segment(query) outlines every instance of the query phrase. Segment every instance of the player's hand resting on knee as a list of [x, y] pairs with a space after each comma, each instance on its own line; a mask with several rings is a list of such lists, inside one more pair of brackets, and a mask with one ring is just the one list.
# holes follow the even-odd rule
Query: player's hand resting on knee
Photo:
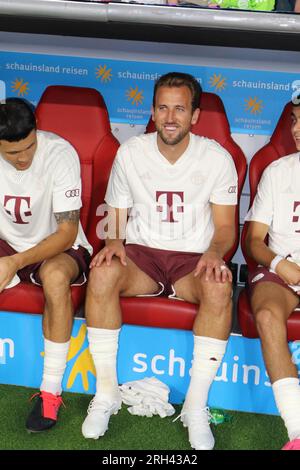
[[94, 267], [100, 267], [103, 262], [106, 261], [107, 266], [110, 266], [113, 255], [119, 258], [122, 265], [127, 267], [126, 258], [126, 253], [125, 248], [121, 240], [109, 240], [107, 244], [92, 260], [90, 264], [90, 270]]
[[217, 282], [232, 282], [232, 274], [230, 270], [226, 265], [224, 261], [220, 255], [216, 252], [212, 251], [206, 251], [202, 256], [197, 264], [194, 275], [195, 277], [205, 272], [205, 280], [208, 281], [212, 278]]

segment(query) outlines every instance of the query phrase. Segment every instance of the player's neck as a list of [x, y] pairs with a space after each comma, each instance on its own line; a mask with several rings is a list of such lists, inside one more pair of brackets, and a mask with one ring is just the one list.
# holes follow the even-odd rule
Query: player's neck
[[190, 140], [189, 133], [182, 141], [177, 144], [173, 145], [171, 145], [164, 143], [160, 137], [158, 136], [157, 142], [158, 148], [161, 154], [167, 159], [170, 164], [175, 164], [180, 158], [184, 153], [188, 147]]

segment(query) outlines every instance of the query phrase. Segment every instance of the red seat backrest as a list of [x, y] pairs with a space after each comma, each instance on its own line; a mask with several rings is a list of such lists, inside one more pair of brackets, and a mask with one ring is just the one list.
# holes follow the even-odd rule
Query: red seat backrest
[[[247, 161], [241, 149], [236, 143], [231, 136], [230, 127], [222, 100], [216, 94], [203, 92], [201, 96], [200, 106], [201, 111], [197, 122], [191, 129], [192, 133], [212, 139], [216, 141], [221, 145], [229, 152], [233, 159], [235, 164], [238, 176], [238, 198], [240, 198], [243, 185], [245, 180], [247, 168]], [[226, 258], [227, 261], [232, 258], [238, 246], [239, 240], [239, 211], [237, 208], [236, 215], [236, 240], [234, 245], [231, 250], [227, 253]], [[155, 127], [154, 122], [150, 119], [145, 132], [155, 132]]]
[[[250, 163], [249, 171], [250, 201], [249, 208], [251, 206], [255, 197], [258, 185], [264, 170], [271, 163], [279, 158], [297, 152], [296, 146], [291, 133], [291, 120], [292, 104], [288, 103], [285, 107], [280, 117], [276, 127], [268, 143], [257, 152], [253, 157]], [[245, 241], [248, 229], [249, 223], [245, 222], [242, 233], [241, 242], [241, 247], [250, 271], [253, 271], [258, 264], [247, 254]]]
[[82, 196], [81, 223], [89, 241], [94, 249], [94, 253], [98, 251], [103, 242], [97, 237], [97, 225], [102, 217], [96, 216], [98, 206], [103, 203], [106, 189], [111, 168], [119, 143], [112, 134], [106, 105], [100, 93], [96, 89], [68, 86], [48, 86], [44, 92], [36, 109], [36, 115], [39, 129], [56, 133], [71, 143], [79, 155], [81, 167], [82, 189]]

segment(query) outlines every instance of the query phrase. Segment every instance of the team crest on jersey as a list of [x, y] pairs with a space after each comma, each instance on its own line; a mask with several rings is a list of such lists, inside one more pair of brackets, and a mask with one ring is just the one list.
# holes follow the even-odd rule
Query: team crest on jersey
[[191, 182], [195, 185], [202, 185], [204, 182], [205, 178], [201, 172], [195, 172], [191, 177]]

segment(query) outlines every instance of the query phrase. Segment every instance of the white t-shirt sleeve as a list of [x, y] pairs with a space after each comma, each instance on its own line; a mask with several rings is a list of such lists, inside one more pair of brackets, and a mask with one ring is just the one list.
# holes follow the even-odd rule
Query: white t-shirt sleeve
[[[237, 199], [238, 183], [237, 174], [234, 163], [230, 156], [224, 155], [223, 159], [223, 163], [218, 175], [216, 182], [210, 197], [210, 202], [215, 204], [226, 205], [237, 205]], [[220, 158], [218, 155], [216, 158]]]
[[76, 152], [72, 149], [68, 150], [61, 153], [56, 165], [55, 170], [53, 193], [53, 211], [54, 213], [71, 211], [80, 209], [82, 207], [81, 194], [81, 186], [80, 167], [79, 158]]
[[132, 194], [128, 182], [124, 165], [125, 165], [124, 153], [123, 153], [122, 146], [118, 151], [118, 152], [114, 161], [111, 172], [109, 180], [105, 197], [105, 200], [108, 205], [115, 208], [129, 208], [133, 206], [133, 201]]
[[253, 202], [252, 206], [246, 216], [245, 221], [254, 221], [263, 223], [270, 226], [273, 218], [274, 207], [273, 203], [272, 190], [272, 186], [271, 171], [268, 167], [264, 172], [262, 176], [258, 186], [257, 193]]

